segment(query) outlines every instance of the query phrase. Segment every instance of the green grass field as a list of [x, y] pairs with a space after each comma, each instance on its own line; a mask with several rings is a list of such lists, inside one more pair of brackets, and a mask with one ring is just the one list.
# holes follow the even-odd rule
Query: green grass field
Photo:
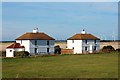
[[78, 55], [63, 55], [51, 56], [45, 57], [27, 58], [6, 58], [2, 59], [2, 77], [5, 78], [52, 78], [50, 77], [55, 78], [118, 78], [118, 53], [106, 53], [102, 54], [96, 54]]

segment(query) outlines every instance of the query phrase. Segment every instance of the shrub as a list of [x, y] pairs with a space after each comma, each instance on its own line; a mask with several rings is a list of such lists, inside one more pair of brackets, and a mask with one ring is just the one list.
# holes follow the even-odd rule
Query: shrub
[[25, 51], [14, 51], [14, 56], [17, 57], [28, 57], [30, 55], [29, 52]]
[[59, 45], [58, 45], [54, 47], [54, 51], [55, 49], [54, 53], [57, 54], [61, 54], [61, 49]]
[[102, 49], [103, 52], [108, 52], [108, 53], [116, 50], [111, 46], [104, 46]]
[[120, 48], [119, 48], [115, 50], [118, 52], [120, 52]]

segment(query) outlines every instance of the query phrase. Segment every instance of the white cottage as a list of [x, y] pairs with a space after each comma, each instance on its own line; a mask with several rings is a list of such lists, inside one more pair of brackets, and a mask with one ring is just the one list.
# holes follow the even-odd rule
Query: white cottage
[[12, 44], [6, 48], [6, 57], [14, 57], [14, 51], [24, 51], [25, 49], [25, 47], [20, 45], [19, 43], [15, 43], [13, 44]]
[[73, 49], [74, 54], [78, 54], [89, 53], [94, 53], [99, 52], [99, 47], [100, 39], [96, 37], [91, 34], [87, 34], [85, 30], [83, 30], [80, 34], [76, 34], [71, 37], [67, 39], [67, 48], [69, 49]]
[[25, 51], [28, 51], [31, 55], [38, 54], [53, 54], [54, 52], [54, 45], [55, 39], [44, 33], [40, 32], [38, 32], [38, 28], [37, 28], [32, 31], [34, 32], [29, 32], [24, 34], [17, 38], [16, 39], [16, 43], [20, 43], [20, 45], [25, 47]]

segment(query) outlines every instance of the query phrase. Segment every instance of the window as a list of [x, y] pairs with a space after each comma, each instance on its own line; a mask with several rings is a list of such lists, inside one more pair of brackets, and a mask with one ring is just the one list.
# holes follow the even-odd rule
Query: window
[[22, 45], [22, 41], [21, 39], [21, 43]]
[[73, 48], [74, 50], [74, 47]]
[[34, 49], [35, 54], [37, 54], [37, 48]]
[[47, 53], [49, 53], [49, 48], [47, 48]]
[[12, 50], [9, 51], [12, 52]]
[[47, 45], [49, 45], [49, 41], [47, 41]]
[[74, 40], [72, 40], [72, 43], [74, 43]]
[[94, 40], [95, 45], [96, 44], [96, 40]]
[[87, 40], [85, 40], [86, 45], [87, 44]]
[[35, 45], [37, 45], [37, 40], [35, 40]]
[[85, 51], [87, 51], [87, 47], [85, 47]]
[[96, 50], [96, 46], [94, 46], [94, 50]]

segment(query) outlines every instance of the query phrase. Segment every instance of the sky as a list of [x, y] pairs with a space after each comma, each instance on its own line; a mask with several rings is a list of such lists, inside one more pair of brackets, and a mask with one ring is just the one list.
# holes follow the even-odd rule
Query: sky
[[2, 41], [12, 41], [14, 40], [21, 35], [27, 32], [33, 32], [31, 31], [35, 28], [38, 28], [40, 32], [43, 32], [49, 35], [57, 40], [65, 40], [70, 37], [74, 35], [74, 34], [81, 33], [81, 32], [84, 28], [86, 32], [92, 34], [101, 39], [109, 40], [111, 39], [112, 40], [115, 38], [113, 37], [114, 35], [116, 40], [118, 36], [118, 3], [116, 2], [2, 2]]

